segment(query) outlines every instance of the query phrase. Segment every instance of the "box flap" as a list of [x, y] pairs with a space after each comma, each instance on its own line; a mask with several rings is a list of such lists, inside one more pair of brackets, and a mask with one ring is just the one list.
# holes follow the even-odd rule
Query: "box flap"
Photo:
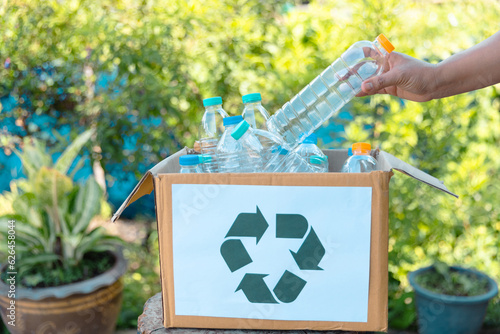
[[[153, 189], [153, 178], [162, 173], [177, 173], [180, 168], [178, 161], [179, 156], [183, 155], [197, 153], [192, 149], [186, 147], [163, 160], [149, 170], [142, 178], [120, 207], [113, 216], [111, 220], [113, 222], [117, 220], [127, 206], [143, 196], [151, 193]], [[389, 171], [393, 169], [397, 170], [419, 181], [429, 185], [453, 196], [458, 198], [459, 196], [449, 191], [442, 181], [402, 161], [390, 154], [383, 151], [373, 150], [372, 153], [378, 160], [378, 169], [384, 171]], [[347, 157], [347, 150], [324, 150], [325, 154], [328, 155], [330, 163], [329, 172], [339, 172], [341, 167]]]
[[150, 169], [141, 179], [126, 199], [114, 214], [111, 219], [112, 223], [116, 221], [125, 209], [129, 205], [137, 200], [143, 196], [151, 193], [154, 189], [153, 184], [153, 177], [154, 177], [161, 173], [178, 172], [180, 167], [178, 161], [179, 156], [185, 155], [192, 150], [186, 147], [163, 160]]
[[453, 196], [458, 198], [459, 196], [449, 191], [443, 182], [432, 176], [402, 161], [390, 154], [381, 150], [378, 157], [379, 169], [384, 170], [393, 169], [403, 173], [421, 182], [425, 183], [429, 185]]

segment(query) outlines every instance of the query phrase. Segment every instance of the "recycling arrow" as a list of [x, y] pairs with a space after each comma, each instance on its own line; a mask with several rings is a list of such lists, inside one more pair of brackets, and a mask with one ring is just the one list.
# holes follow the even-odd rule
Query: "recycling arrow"
[[304, 237], [308, 227], [308, 223], [305, 217], [299, 214], [276, 214], [276, 238], [296, 238], [300, 239]]
[[[269, 226], [257, 205], [255, 213], [240, 213], [233, 222], [225, 238], [234, 237], [223, 242], [220, 248], [220, 252], [230, 271], [234, 272], [253, 262], [240, 239], [235, 237], [255, 237], [257, 245]], [[249, 302], [254, 303], [290, 303], [296, 300], [307, 283], [305, 280], [286, 269], [272, 291], [268, 287], [264, 279], [268, 274], [246, 273], [235, 291], [242, 290]], [[325, 250], [312, 226], [297, 252], [289, 250], [300, 270], [324, 270], [318, 266], [325, 254]], [[299, 214], [276, 214], [276, 238], [303, 239], [309, 226], [307, 219]]]
[[325, 254], [325, 250], [312, 226], [310, 231], [303, 243], [297, 252], [290, 251], [300, 269], [305, 270], [324, 270], [318, 266], [318, 265]]
[[245, 248], [243, 244], [240, 240], [226, 240], [221, 246], [220, 252], [229, 268], [231, 272], [233, 272], [239, 269], [252, 262], [252, 260]]
[[273, 290], [276, 296], [281, 302], [285, 303], [289, 303], [294, 301], [298, 296], [306, 284], [306, 281], [302, 279], [294, 274], [286, 270], [278, 282]]
[[266, 220], [257, 205], [257, 213], [240, 213], [236, 219], [233, 223], [226, 236], [227, 237], [256, 237], [256, 244], [257, 244], [269, 226]]
[[251, 303], [278, 303], [274, 298], [272, 294], [263, 279], [265, 277], [269, 275], [263, 274], [250, 274], [246, 273], [239, 285], [235, 291], [243, 290], [244, 294]]

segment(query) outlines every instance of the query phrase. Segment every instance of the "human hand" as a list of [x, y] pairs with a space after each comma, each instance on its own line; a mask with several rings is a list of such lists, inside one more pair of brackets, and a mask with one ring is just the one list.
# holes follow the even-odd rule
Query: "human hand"
[[384, 73], [378, 76], [365, 80], [362, 84], [362, 92], [357, 95], [358, 97], [376, 94], [388, 94], [412, 101], [423, 102], [432, 100], [436, 87], [436, 65], [428, 63], [398, 52], [393, 52], [388, 55], [386, 63], [384, 66]]

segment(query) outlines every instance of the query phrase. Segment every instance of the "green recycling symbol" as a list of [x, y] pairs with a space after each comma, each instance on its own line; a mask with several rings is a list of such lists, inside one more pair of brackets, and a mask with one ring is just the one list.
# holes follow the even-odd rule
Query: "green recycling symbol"
[[[326, 251], [312, 227], [306, 237], [304, 237], [308, 229], [308, 221], [304, 216], [297, 214], [276, 214], [276, 238], [305, 239], [297, 251], [289, 250], [300, 270], [324, 270], [318, 266]], [[235, 292], [242, 290], [249, 302], [254, 303], [279, 303], [275, 298], [284, 303], [291, 303], [298, 297], [307, 282], [303, 279], [287, 270], [286, 269], [273, 290], [274, 296], [263, 279], [269, 274], [261, 273], [246, 273], [239, 284]], [[236, 218], [225, 237], [239, 238], [252, 237], [256, 238], [257, 245], [269, 226], [257, 205], [256, 213], [240, 213]], [[251, 258], [240, 239], [226, 239], [222, 244], [220, 250], [222, 256], [230, 271], [234, 272], [253, 262]]]

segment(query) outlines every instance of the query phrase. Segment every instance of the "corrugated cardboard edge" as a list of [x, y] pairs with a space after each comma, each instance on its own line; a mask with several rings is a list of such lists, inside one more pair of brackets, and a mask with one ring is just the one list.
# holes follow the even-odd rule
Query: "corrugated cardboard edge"
[[160, 162], [148, 171], [144, 175], [112, 217], [110, 222], [115, 222], [129, 205], [137, 200], [143, 196], [151, 193], [154, 189], [153, 181], [153, 177], [161, 173], [166, 173], [175, 171], [179, 171], [178, 158], [179, 156], [187, 154], [190, 149], [188, 148], [184, 148], [165, 159]]
[[[261, 174], [257, 177], [253, 174], [201, 174], [193, 175], [167, 174], [159, 175], [155, 180], [155, 192], [157, 200], [165, 205], [163, 209], [157, 211], [159, 243], [165, 246], [160, 249], [161, 259], [162, 296], [164, 303], [164, 327], [170, 327], [246, 329], [283, 330], [343, 330], [366, 331], [387, 331], [388, 311], [387, 307], [388, 281], [388, 218], [389, 196], [389, 180], [394, 173], [378, 171], [368, 174], [363, 174], [355, 178], [351, 175], [345, 174]], [[372, 224], [370, 258], [369, 305], [367, 322], [297, 321], [269, 320], [175, 315], [175, 305], [173, 267], [172, 197], [171, 188], [173, 184], [229, 184], [248, 185], [299, 186], [365, 186], [372, 187]]]
[[453, 196], [457, 198], [460, 197], [447, 189], [443, 182], [432, 176], [414, 167], [403, 161], [384, 151], [380, 151], [378, 156], [382, 158], [377, 159], [385, 165], [380, 168], [384, 170], [388, 168], [394, 169], [430, 186], [440, 190]]

